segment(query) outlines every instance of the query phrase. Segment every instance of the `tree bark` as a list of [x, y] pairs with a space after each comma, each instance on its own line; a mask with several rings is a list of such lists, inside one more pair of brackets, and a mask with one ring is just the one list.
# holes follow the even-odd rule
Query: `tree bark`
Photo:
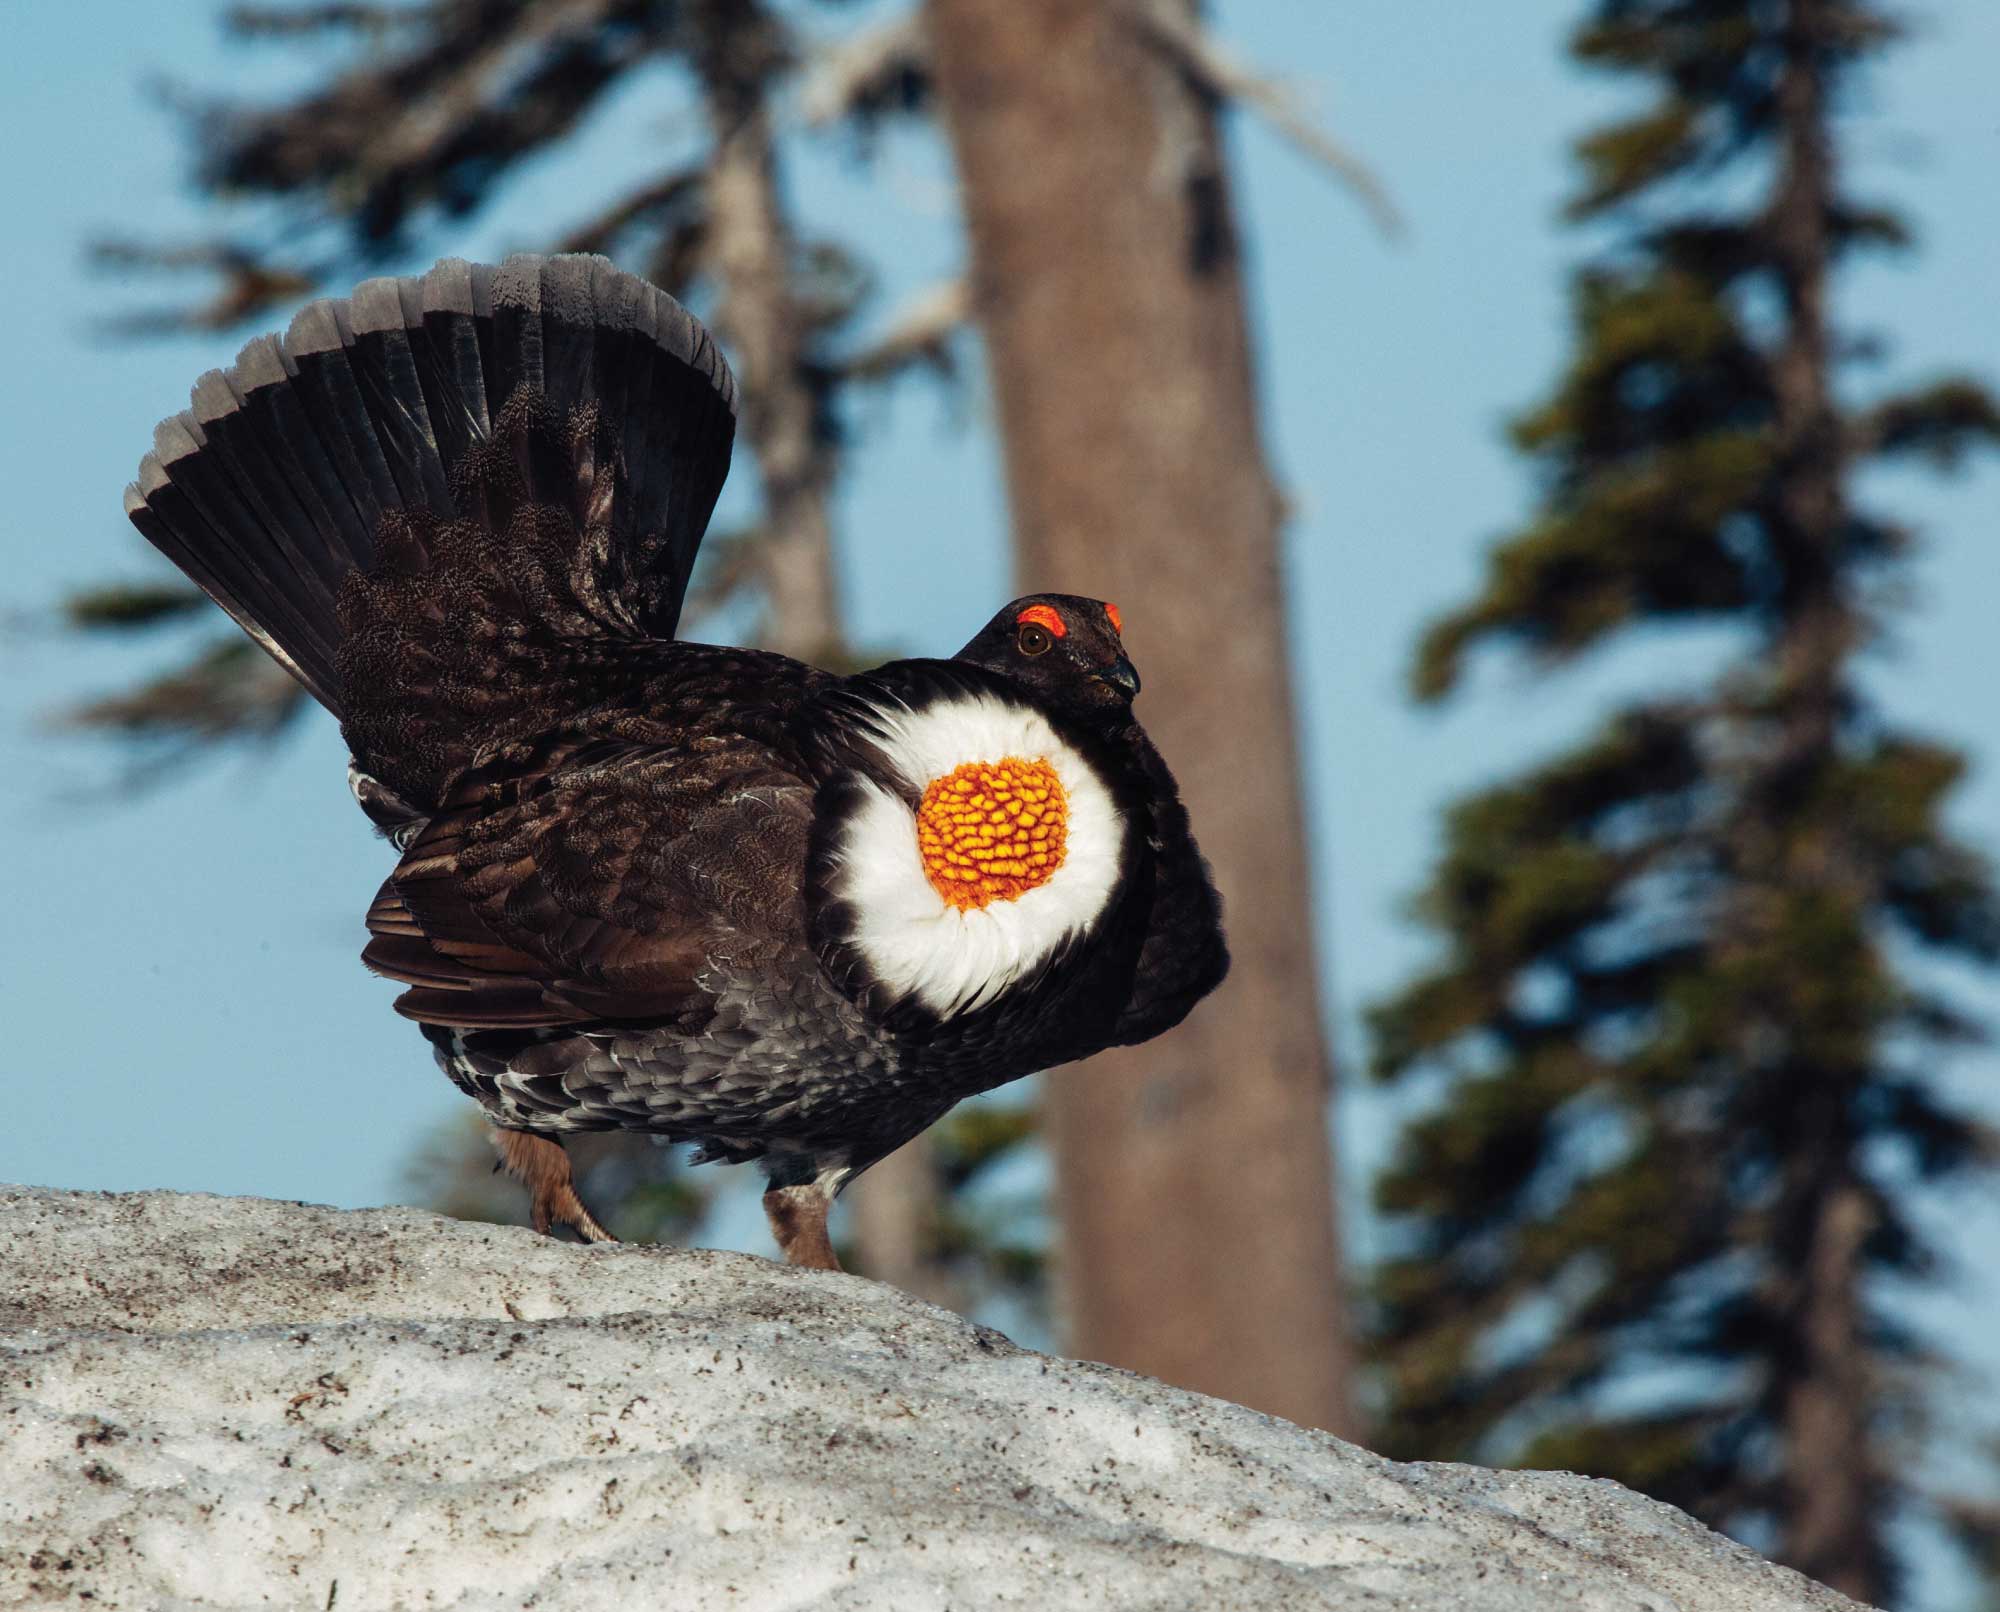
[[962, 1309], [967, 1297], [936, 1254], [940, 1191], [928, 1136], [922, 1134], [877, 1163], [852, 1187], [850, 1222], [860, 1273], [947, 1308]]
[[1020, 577], [1026, 589], [1076, 592], [1118, 602], [1146, 685], [1138, 713], [1180, 774], [1198, 834], [1224, 896], [1235, 967], [1225, 987], [1170, 1036], [1055, 1076], [1046, 1102], [1056, 1160], [1070, 1349], [1323, 1428], [1349, 1428], [1349, 1353], [1343, 1321], [1327, 1112], [1330, 1069], [1319, 1008], [1280, 567], [1280, 505], [1263, 458], [1238, 245], [1214, 113], [1117, 0], [928, 0], [937, 82], [957, 156], [972, 244], [975, 307], [984, 329], [1002, 431]]
[[[1846, 661], [1858, 641], [1858, 622], [1838, 583], [1846, 508], [1842, 438], [1830, 373], [1827, 280], [1833, 256], [1834, 154], [1823, 67], [1831, 21], [1826, 0], [1790, 0], [1777, 98], [1781, 160], [1767, 224], [1787, 322], [1773, 364], [1776, 477], [1773, 537], [1786, 585], [1776, 659], [1781, 741], [1754, 811], [1781, 843], [1771, 875], [1773, 904], [1799, 889], [1844, 895], [1860, 917], [1872, 903], [1842, 833], [1782, 832], [1838, 757]], [[1803, 1062], [1791, 1073], [1798, 1090], [1796, 1159], [1777, 1216], [1788, 1337], [1783, 1381], [1777, 1386], [1784, 1475], [1778, 1502], [1779, 1557], [1808, 1575], [1867, 1604], [1883, 1601], [1890, 1587], [1879, 1505], [1879, 1468], [1868, 1410], [1873, 1401], [1861, 1287], [1873, 1212], [1850, 1161], [1858, 1145], [1850, 1107], [1867, 1069]]]
[[1877, 1500], [1881, 1485], [1866, 1411], [1877, 1399], [1862, 1341], [1862, 1312], [1859, 1279], [1873, 1215], [1861, 1188], [1839, 1169], [1820, 1172], [1819, 1188], [1805, 1204], [1805, 1242], [1795, 1280], [1796, 1357], [1782, 1390], [1781, 1417], [1785, 1443], [1779, 1558], [1805, 1574], [1869, 1605], [1883, 1604], [1890, 1586]]
[[809, 330], [793, 290], [794, 244], [780, 194], [770, 106], [771, 83], [782, 66], [782, 41], [776, 22], [756, 0], [703, 0], [689, 9], [705, 109], [713, 146], [706, 176], [709, 266], [721, 290], [716, 323], [728, 343], [741, 386], [741, 423], [762, 483], [764, 522], [757, 549], [767, 608], [763, 638], [769, 648], [810, 661], [839, 657], [842, 641], [833, 559], [829, 496], [835, 468], [831, 448], [816, 429], [815, 402], [805, 363]]

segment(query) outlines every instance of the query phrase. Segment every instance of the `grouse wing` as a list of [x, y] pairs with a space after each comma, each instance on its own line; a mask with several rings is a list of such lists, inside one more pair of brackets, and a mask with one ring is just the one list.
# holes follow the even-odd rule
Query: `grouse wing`
[[397, 1009], [419, 1021], [461, 1028], [550, 1027], [601, 1019], [668, 1022], [696, 1034], [712, 1015], [711, 966], [720, 957], [740, 972], [805, 945], [801, 886], [814, 790], [775, 748], [749, 735], [711, 734], [687, 745], [600, 743], [561, 748], [501, 776], [468, 778], [415, 840], [374, 904], [365, 960], [380, 973], [410, 984]]

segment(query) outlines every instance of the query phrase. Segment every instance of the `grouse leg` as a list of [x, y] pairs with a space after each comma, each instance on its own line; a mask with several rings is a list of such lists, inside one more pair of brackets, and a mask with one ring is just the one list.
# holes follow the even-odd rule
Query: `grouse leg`
[[771, 1187], [762, 1197], [772, 1232], [788, 1265], [837, 1271], [842, 1270], [827, 1231], [827, 1219], [831, 1206], [831, 1194], [817, 1182]]
[[562, 1142], [552, 1137], [515, 1129], [497, 1129], [492, 1133], [504, 1168], [527, 1186], [531, 1194], [531, 1221], [535, 1231], [549, 1235], [554, 1224], [571, 1226], [585, 1242], [614, 1242], [618, 1240], [605, 1230], [583, 1203], [575, 1189], [570, 1161]]

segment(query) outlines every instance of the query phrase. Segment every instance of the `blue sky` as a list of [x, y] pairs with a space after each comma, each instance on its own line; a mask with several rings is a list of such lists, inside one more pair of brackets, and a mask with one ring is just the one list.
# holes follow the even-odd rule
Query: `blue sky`
[[[339, 738], [320, 715], [279, 749], [231, 757], [130, 806], [79, 798], [111, 771], [107, 755], [41, 725], [48, 709], [131, 677], [146, 656], [47, 632], [40, 614], [75, 581], [152, 574], [151, 558], [120, 516], [119, 494], [158, 419], [238, 337], [114, 346], [92, 336], [92, 318], [170, 290], [86, 273], [82, 243], [107, 229], [170, 236], [197, 220], [174, 126], [141, 92], [160, 73], [208, 91], [264, 91], [297, 73], [271, 52], [222, 44], [209, 6], [93, 2], [13, 7], [0, 75], [0, 135], [9, 154], [3, 249], [15, 320], [0, 396], [8, 496], [0, 532], [0, 815], [12, 860], [0, 953], [7, 1086], [0, 1179], [92, 1188], [178, 1187], [362, 1205], [394, 1200], [413, 1144], [462, 1104], [358, 961], [362, 914], [387, 862], [346, 794]], [[1253, 123], [1232, 135], [1250, 246], [1270, 450], [1295, 511], [1287, 549], [1326, 981], [1341, 1059], [1359, 1066], [1358, 1006], [1393, 985], [1424, 953], [1398, 908], [1422, 878], [1444, 801], [1573, 737], [1618, 691], [1701, 673], [1715, 642], [1646, 643], [1548, 683], [1491, 665], [1443, 712], [1414, 710], [1400, 683], [1416, 629], [1475, 583], [1484, 543], [1527, 509], [1529, 479], [1501, 442], [1503, 419], [1546, 387], [1565, 348], [1563, 273], [1583, 244], [1559, 226], [1569, 141], [1623, 93], [1568, 69], [1559, 50], [1577, 0], [1402, 0], [1341, 6], [1222, 0], [1218, 23], [1242, 55], [1279, 68], [1380, 174], [1411, 224], [1406, 241], [1383, 243], [1349, 199]], [[1882, 380], [1963, 366], [2000, 379], [1993, 265], [2000, 262], [2000, 113], [1991, 94], [2000, 12], [1989, 0], [1936, 0], [1854, 110], [1844, 146], [1858, 188], [1891, 196], [1918, 225], [1919, 253], [1857, 268], [1840, 288], [1843, 318], [1894, 338]], [[967, 426], [919, 386], [870, 407], [840, 510], [844, 589], [859, 638], [912, 652], [950, 652], [1012, 591], [997, 463], [979, 400]], [[1867, 675], [1894, 716], [1966, 746], [1977, 762], [1954, 818], [1976, 842], [2000, 852], [2000, 719], [1994, 613], [2000, 594], [2000, 467], [1987, 464], [1951, 483], [1885, 477], [1868, 491], [1927, 535], [1910, 616]], [[825, 151], [792, 166], [802, 209], [830, 230], [863, 238], [883, 272], [879, 313], [959, 263], [949, 169], [931, 140], [894, 137], [868, 173]], [[549, 236], [612, 183], [691, 137], [668, 80], [655, 77], [608, 105], [569, 154], [522, 174], [495, 215], [421, 245], [409, 268], [447, 249], [478, 256]], [[1993, 1187], [1932, 1207], [1971, 1273], [2000, 1267], [2000, 1210]], [[1960, 1296], [1924, 1302], [1953, 1340], [2000, 1371], [1993, 1282], [1968, 1278]], [[1357, 1093], [1338, 1107], [1349, 1192], [1385, 1149], [1391, 1105]], [[2000, 1059], [1987, 1052], [1946, 1077], [1973, 1095], [1999, 1090]], [[1967, 979], [1974, 1000], [2000, 1012], [2000, 990]]]

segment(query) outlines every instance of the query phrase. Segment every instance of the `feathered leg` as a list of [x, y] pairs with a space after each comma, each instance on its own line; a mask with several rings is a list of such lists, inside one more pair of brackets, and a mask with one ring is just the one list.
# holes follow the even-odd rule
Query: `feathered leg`
[[818, 1182], [771, 1187], [762, 1198], [774, 1237], [788, 1265], [837, 1271], [841, 1270], [826, 1227], [832, 1200], [831, 1194]]
[[562, 1143], [554, 1138], [522, 1130], [497, 1129], [492, 1133], [504, 1168], [531, 1190], [531, 1223], [537, 1232], [550, 1235], [553, 1224], [568, 1225], [586, 1242], [616, 1242], [584, 1205], [575, 1189], [571, 1165]]

